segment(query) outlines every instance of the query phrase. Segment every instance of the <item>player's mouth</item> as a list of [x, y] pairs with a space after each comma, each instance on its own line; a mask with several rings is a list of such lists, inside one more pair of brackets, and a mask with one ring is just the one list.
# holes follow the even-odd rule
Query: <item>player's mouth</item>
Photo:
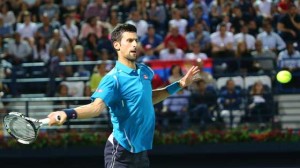
[[136, 50], [133, 50], [129, 52], [132, 54], [136, 54], [137, 53]]

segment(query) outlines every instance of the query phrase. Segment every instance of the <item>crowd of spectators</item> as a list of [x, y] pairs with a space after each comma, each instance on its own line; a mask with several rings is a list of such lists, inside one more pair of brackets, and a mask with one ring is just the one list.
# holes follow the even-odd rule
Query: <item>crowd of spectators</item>
[[[174, 0], [110, 0], [1, 0], [0, 5], [0, 42], [1, 66], [4, 78], [9, 78], [13, 81], [7, 85], [7, 92], [15, 96], [19, 95], [16, 79], [19, 75], [25, 76], [32, 75], [30, 71], [25, 73], [21, 63], [44, 62], [46, 66], [42, 70], [52, 79], [48, 84], [48, 96], [53, 96], [63, 94], [68, 90], [64, 85], [57, 84], [54, 79], [58, 77], [91, 77], [91, 81], [84, 87], [86, 92], [93, 92], [104, 74], [110, 69], [110, 65], [99, 65], [95, 67], [90, 65], [70, 66], [59, 66], [59, 62], [78, 61], [116, 60], [116, 54], [110, 42], [110, 33], [118, 23], [128, 23], [136, 26], [140, 44], [138, 48], [139, 62], [145, 62], [151, 60], [200, 60], [213, 59], [213, 73], [223, 72], [248, 74], [252, 73], [274, 75], [277, 68], [289, 70], [296, 75], [300, 67], [299, 53], [300, 23], [300, 0]], [[219, 91], [218, 98], [213, 91], [204, 89], [215, 85], [214, 75], [203, 71], [198, 75], [202, 78], [190, 88], [173, 96], [189, 95], [198, 101], [191, 102], [193, 115], [198, 115], [195, 111], [206, 111], [201, 114], [200, 124], [211, 122], [212, 118], [209, 111], [214, 108], [213, 102], [219, 99], [219, 103], [226, 107], [232, 103], [239, 104], [238, 91], [233, 93], [231, 89], [235, 88], [231, 80], [227, 82], [228, 90]], [[172, 103], [178, 106], [186, 106], [185, 101], [180, 99], [181, 104], [167, 100], [163, 104], [163, 111], [174, 110], [181, 115], [183, 114], [177, 110], [185, 111], [188, 107], [167, 107]], [[165, 84], [179, 78], [182, 74], [179, 67], [173, 66], [169, 80], [160, 82]], [[247, 112], [252, 111], [255, 107], [251, 102]], [[300, 86], [297, 77], [292, 86]], [[226, 93], [233, 94], [233, 98], [226, 98]], [[227, 112], [223, 111], [220, 116], [228, 116]], [[199, 67], [203, 69], [202, 61], [198, 61]], [[207, 96], [212, 98], [203, 101], [202, 98]], [[185, 121], [188, 116], [181, 116]], [[183, 127], [187, 126], [184, 120]], [[250, 93], [259, 92], [255, 90]]]

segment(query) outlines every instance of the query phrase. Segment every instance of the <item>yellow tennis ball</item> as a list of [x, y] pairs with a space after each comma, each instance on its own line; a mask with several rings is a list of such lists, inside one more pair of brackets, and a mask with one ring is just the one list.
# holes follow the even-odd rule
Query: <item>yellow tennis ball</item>
[[278, 82], [282, 83], [286, 83], [290, 82], [291, 78], [292, 80], [292, 75], [289, 71], [285, 70], [282, 70], [278, 72], [276, 76], [277, 80], [278, 80]]

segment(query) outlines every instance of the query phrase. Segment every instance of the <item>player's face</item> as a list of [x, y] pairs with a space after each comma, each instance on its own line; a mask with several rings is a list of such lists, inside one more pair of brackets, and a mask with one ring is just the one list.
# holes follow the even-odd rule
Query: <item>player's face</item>
[[137, 58], [137, 46], [138, 38], [136, 33], [130, 32], [124, 32], [122, 36], [122, 38], [120, 42], [120, 54], [119, 56], [123, 57], [128, 60], [131, 61], [135, 61]]

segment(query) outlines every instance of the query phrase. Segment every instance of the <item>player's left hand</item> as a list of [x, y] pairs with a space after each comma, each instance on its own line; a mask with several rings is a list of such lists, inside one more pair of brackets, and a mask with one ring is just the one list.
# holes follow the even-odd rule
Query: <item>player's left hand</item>
[[191, 85], [193, 81], [197, 79], [194, 77], [198, 72], [199, 74], [200, 68], [199, 70], [198, 66], [192, 66], [188, 71], [185, 76], [181, 79], [179, 81], [181, 87], [183, 88], [190, 85], [190, 83]]

